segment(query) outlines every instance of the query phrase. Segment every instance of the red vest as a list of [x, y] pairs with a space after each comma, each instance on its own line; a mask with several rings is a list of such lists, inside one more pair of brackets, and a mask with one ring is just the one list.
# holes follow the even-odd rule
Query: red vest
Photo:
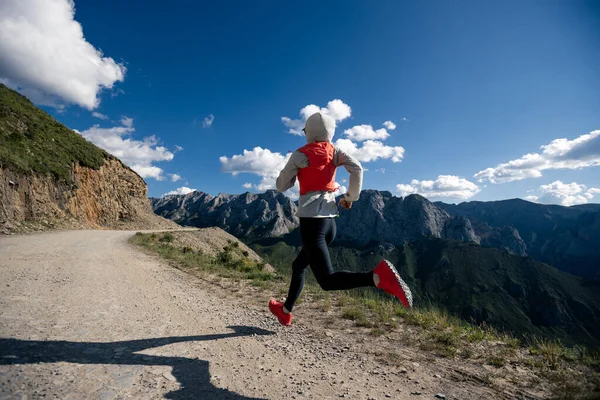
[[334, 146], [329, 142], [312, 142], [297, 150], [307, 156], [309, 163], [308, 167], [300, 169], [297, 175], [300, 186], [300, 194], [303, 195], [312, 191], [321, 191], [334, 192], [340, 187], [335, 184], [336, 167], [333, 162], [334, 150]]

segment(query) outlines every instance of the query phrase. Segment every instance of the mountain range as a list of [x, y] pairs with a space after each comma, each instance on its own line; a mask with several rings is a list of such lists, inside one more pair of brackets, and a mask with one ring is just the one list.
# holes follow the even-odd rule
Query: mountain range
[[[338, 230], [337, 241], [354, 248], [364, 248], [376, 244], [399, 246], [426, 237], [436, 237], [479, 244], [484, 247], [496, 248], [520, 256], [527, 256], [573, 274], [587, 278], [600, 279], [600, 249], [596, 246], [600, 241], [600, 205], [592, 204], [568, 207], [538, 204], [518, 199], [490, 202], [469, 202], [456, 205], [438, 202], [433, 203], [419, 195], [397, 197], [386, 191], [364, 190], [359, 201], [354, 203], [351, 210], [342, 212], [337, 220]], [[296, 228], [299, 222], [295, 215], [297, 205], [291, 199], [276, 191], [269, 190], [262, 194], [243, 193], [239, 195], [221, 194], [214, 196], [197, 191], [184, 195], [171, 195], [160, 198], [150, 198], [155, 212], [182, 225], [200, 227], [217, 226], [239, 237], [249, 241], [267, 237], [278, 237]]]

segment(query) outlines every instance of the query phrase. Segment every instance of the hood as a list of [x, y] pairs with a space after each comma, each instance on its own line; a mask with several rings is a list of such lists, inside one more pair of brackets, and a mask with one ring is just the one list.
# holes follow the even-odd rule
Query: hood
[[311, 143], [317, 141], [323, 142], [327, 141], [331, 142], [334, 136], [336, 124], [334, 118], [321, 112], [317, 112], [308, 118], [305, 124], [305, 132], [307, 143]]

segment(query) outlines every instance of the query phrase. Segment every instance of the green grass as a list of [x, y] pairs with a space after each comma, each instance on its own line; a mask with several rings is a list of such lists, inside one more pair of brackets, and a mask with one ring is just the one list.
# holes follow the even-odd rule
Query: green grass
[[103, 165], [106, 158], [113, 158], [110, 155], [87, 141], [81, 136], [58, 122], [48, 114], [34, 106], [28, 99], [0, 83], [0, 167], [23, 173], [38, 173], [44, 175], [49, 175], [66, 182], [72, 182], [72, 164], [78, 164], [98, 170]]
[[225, 278], [240, 279], [247, 279], [254, 285], [260, 287], [267, 287], [266, 283], [270, 283], [278, 277], [265, 269], [264, 263], [247, 259], [239, 247], [239, 243], [230, 241], [217, 256], [210, 256], [194, 250], [188, 247], [176, 247], [175, 242], [175, 236], [171, 233], [155, 234], [157, 233], [146, 234], [137, 232], [131, 239], [133, 243], [155, 252], [161, 256], [175, 263], [178, 267], [191, 272], [208, 272]]

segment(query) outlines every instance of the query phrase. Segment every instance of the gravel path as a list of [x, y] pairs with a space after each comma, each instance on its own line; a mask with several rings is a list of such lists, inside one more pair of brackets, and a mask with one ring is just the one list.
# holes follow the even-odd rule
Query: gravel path
[[342, 399], [433, 399], [438, 392], [449, 398], [497, 398], [498, 394], [480, 385], [444, 379], [443, 370], [414, 362], [398, 367], [383, 366], [363, 351], [329, 333], [320, 334], [305, 323], [286, 329], [276, 324], [265, 308], [223, 294], [221, 289], [168, 266], [156, 257], [142, 253], [126, 242], [133, 232], [111, 231], [68, 231], [22, 236], [0, 237], [0, 399], [59, 398], [64, 399], [162, 398], [179, 399]]

